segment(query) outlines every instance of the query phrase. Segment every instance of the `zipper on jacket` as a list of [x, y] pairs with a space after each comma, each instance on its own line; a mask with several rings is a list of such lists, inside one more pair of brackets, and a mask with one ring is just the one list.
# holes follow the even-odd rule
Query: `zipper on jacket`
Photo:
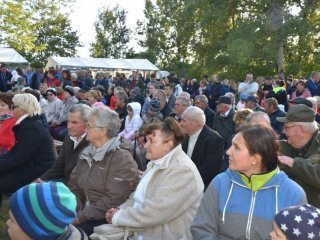
[[254, 209], [256, 196], [257, 192], [252, 192], [252, 196], [251, 201], [249, 212], [247, 224], [246, 231], [246, 239], [250, 240], [250, 233], [252, 221]]

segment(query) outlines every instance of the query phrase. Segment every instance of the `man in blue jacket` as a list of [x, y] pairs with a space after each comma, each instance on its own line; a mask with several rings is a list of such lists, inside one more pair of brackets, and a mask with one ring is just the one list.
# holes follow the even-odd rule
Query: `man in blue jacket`
[[313, 71], [311, 74], [310, 78], [308, 80], [307, 79], [306, 86], [309, 90], [312, 96], [316, 96], [318, 95], [318, 91], [317, 84], [319, 83], [320, 77], [320, 73], [316, 71]]

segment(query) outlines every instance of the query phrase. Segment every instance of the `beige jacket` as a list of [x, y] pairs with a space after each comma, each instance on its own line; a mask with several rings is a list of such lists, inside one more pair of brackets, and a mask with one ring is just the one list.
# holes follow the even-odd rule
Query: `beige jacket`
[[[127, 201], [120, 206], [120, 210], [115, 213], [112, 220], [113, 225], [133, 228], [144, 229], [142, 233], [145, 240], [150, 239], [154, 240], [161, 239], [192, 239], [191, 233], [189, 229], [200, 203], [203, 193], [204, 186], [200, 175], [195, 165], [183, 151], [180, 144], [173, 151], [171, 158], [167, 158], [156, 171], [150, 180], [145, 193], [145, 199], [143, 208], [133, 208], [133, 193]], [[144, 175], [150, 170], [147, 169]]]

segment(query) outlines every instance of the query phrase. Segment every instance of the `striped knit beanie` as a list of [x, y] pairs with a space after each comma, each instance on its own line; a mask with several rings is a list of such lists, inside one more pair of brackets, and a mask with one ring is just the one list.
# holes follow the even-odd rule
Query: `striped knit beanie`
[[9, 203], [10, 209], [19, 226], [31, 239], [44, 240], [48, 240], [55, 239], [65, 232], [67, 226], [72, 223], [76, 216], [76, 198], [64, 184], [60, 182], [47, 182], [45, 183], [34, 183], [25, 186], [16, 191], [12, 196]]

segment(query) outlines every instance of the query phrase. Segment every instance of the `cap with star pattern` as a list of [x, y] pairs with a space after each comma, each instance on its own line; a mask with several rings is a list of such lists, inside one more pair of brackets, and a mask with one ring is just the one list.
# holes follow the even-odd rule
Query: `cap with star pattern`
[[305, 240], [310, 239], [320, 239], [320, 210], [317, 208], [308, 204], [303, 205], [291, 207], [284, 209], [277, 214], [274, 219], [275, 222], [288, 239], [292, 240], [305, 239]]

